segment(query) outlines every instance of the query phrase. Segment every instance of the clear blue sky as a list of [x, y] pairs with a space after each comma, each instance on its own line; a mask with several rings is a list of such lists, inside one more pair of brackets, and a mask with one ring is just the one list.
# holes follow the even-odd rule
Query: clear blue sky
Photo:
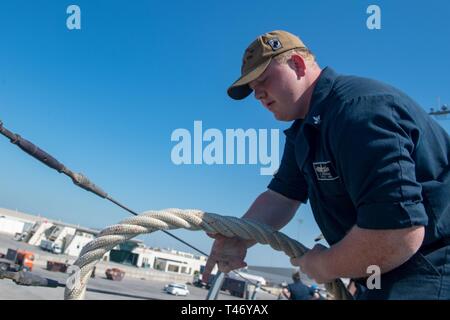
[[[193, 120], [201, 120], [205, 128], [286, 129], [289, 123], [279, 123], [254, 100], [234, 101], [227, 97], [226, 89], [238, 76], [243, 49], [259, 34], [276, 29], [285, 29], [299, 35], [316, 55], [321, 66], [331, 66], [338, 72], [375, 78], [399, 87], [427, 109], [437, 104], [437, 96], [444, 103], [450, 103], [450, 65], [449, 24], [450, 4], [447, 0], [422, 2], [400, 1], [162, 1], [43, 1], [6, 1], [0, 5], [0, 118], [7, 127], [34, 142], [72, 169], [84, 173], [115, 198], [137, 211], [170, 207], [195, 208], [226, 215], [241, 216], [256, 196], [266, 188], [271, 176], [259, 175], [260, 165], [174, 166], [170, 157], [172, 147], [171, 134], [177, 128], [193, 129]], [[103, 228], [130, 215], [110, 203], [74, 186], [68, 178], [49, 169], [0, 137], [0, 206], [91, 227]], [[294, 219], [283, 231], [309, 246], [320, 232], [315, 223], [309, 206], [302, 206]], [[288, 257], [263, 246], [258, 246], [249, 250], [248, 263], [254, 265], [289, 266]], [[212, 242], [204, 233], [181, 230], [175, 233], [208, 253]], [[142, 237], [148, 245], [191, 251], [162, 233]], [[81, 30], [69, 31], [66, 27], [66, 9], [72, 3], [81, 7]], [[366, 9], [372, 3], [381, 7], [382, 30], [368, 30]], [[440, 122], [449, 131], [449, 120]], [[280, 149], [285, 144], [281, 134]]]

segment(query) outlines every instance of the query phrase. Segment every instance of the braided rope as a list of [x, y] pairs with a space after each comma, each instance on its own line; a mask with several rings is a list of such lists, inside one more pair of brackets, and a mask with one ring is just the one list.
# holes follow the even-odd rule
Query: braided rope
[[[118, 224], [110, 226], [100, 232], [97, 238], [86, 245], [82, 250], [79, 257], [74, 264], [79, 267], [80, 281], [71, 288], [66, 286], [64, 295], [65, 299], [84, 299], [87, 284], [93, 269], [106, 253], [118, 245], [141, 234], [150, 233], [159, 230], [167, 230], [181, 228], [192, 230], [203, 230], [212, 234], [218, 233], [227, 237], [237, 237], [247, 240], [254, 240], [262, 244], [269, 244], [273, 249], [284, 252], [291, 258], [301, 257], [308, 249], [302, 244], [275, 230], [270, 227], [254, 221], [204, 212], [197, 210], [184, 210], [172, 208], [158, 211], [148, 211], [138, 216], [123, 220]], [[339, 279], [327, 285], [327, 289], [338, 299], [344, 299], [349, 298], [349, 294], [342, 282]]]

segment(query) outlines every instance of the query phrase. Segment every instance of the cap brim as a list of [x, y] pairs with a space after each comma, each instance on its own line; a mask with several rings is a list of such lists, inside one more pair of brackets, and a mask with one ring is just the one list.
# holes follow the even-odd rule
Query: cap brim
[[253, 90], [250, 88], [248, 84], [259, 77], [266, 69], [271, 62], [271, 58], [269, 58], [254, 69], [245, 75], [241, 76], [238, 80], [231, 85], [227, 91], [228, 95], [233, 99], [240, 100], [245, 98], [252, 93]]

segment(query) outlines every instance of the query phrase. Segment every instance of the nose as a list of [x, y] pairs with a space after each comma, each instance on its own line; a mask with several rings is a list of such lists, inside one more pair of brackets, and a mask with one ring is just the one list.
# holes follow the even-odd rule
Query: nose
[[254, 89], [254, 95], [257, 100], [261, 100], [265, 98], [266, 96], [266, 95], [265, 91], [261, 88], [257, 86]]

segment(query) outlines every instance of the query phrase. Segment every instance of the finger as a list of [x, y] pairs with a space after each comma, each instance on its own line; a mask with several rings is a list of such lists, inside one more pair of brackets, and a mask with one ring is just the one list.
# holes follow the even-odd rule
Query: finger
[[225, 243], [226, 242], [219, 238], [222, 237], [223, 239], [223, 236], [216, 234], [218, 239], [215, 240], [212, 246], [209, 258], [207, 260], [203, 274], [204, 282], [207, 282], [208, 279], [215, 266], [223, 255], [223, 248]]
[[300, 266], [301, 262], [301, 258], [291, 258], [290, 261], [292, 265], [296, 266]]
[[312, 250], [316, 250], [321, 251], [329, 249], [325, 246], [321, 244], [316, 244], [313, 248]]
[[203, 282], [207, 282], [208, 279], [217, 262], [214, 256], [210, 256], [207, 261], [205, 267], [202, 277]]
[[221, 272], [225, 273], [229, 273], [231, 271], [231, 267], [229, 265], [228, 261], [219, 261], [218, 264], [218, 270]]
[[221, 237], [223, 237], [221, 234], [217, 233], [207, 233], [209, 232], [205, 233], [210, 237], [214, 239], [218, 239], [217, 240], [221, 239]]

